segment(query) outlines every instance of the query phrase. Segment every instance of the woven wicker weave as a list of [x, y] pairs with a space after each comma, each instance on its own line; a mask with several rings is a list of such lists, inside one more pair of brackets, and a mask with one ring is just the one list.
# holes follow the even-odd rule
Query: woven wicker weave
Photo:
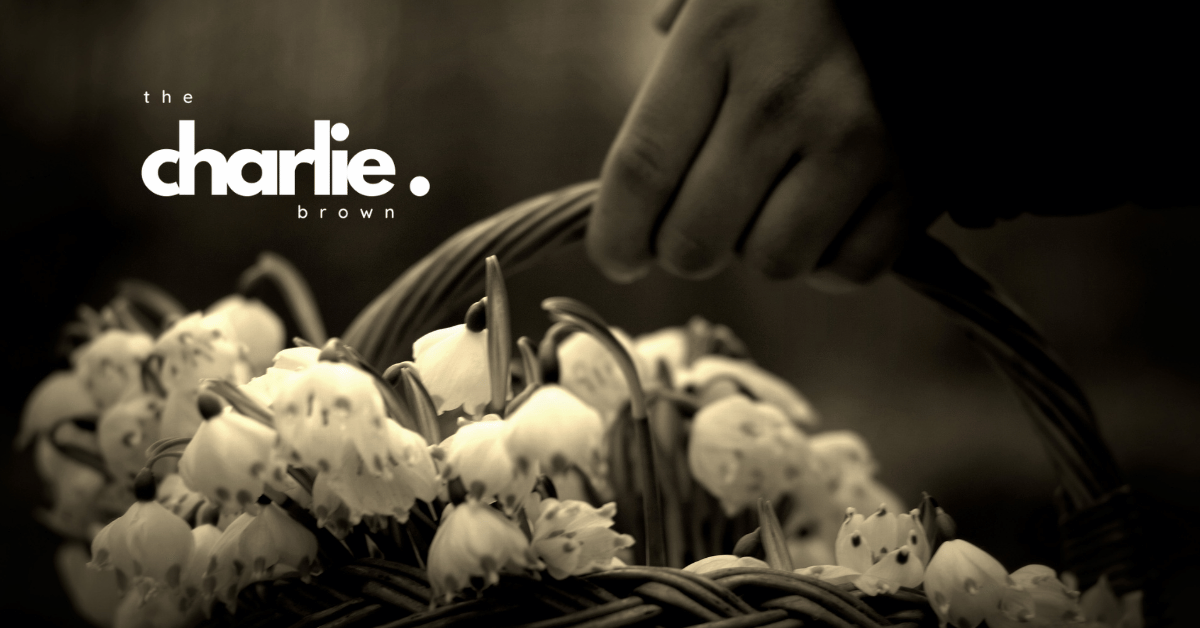
[[[506, 625], [607, 627], [633, 625], [733, 627], [822, 625], [870, 627], [884, 625], [937, 626], [937, 620], [922, 592], [904, 589], [892, 595], [871, 596], [781, 570], [731, 569], [700, 575], [662, 567], [628, 567], [560, 581], [507, 577], [475, 600], [430, 609], [430, 589], [415, 560], [349, 559], [327, 566], [326, 572], [309, 584], [290, 579], [256, 585], [243, 591], [235, 623], [244, 626], [390, 626]], [[1064, 569], [1075, 572], [1084, 588], [1105, 574], [1119, 594], [1145, 587], [1145, 575], [1138, 565], [1138, 513], [1121, 473], [1098, 432], [1092, 411], [1080, 388], [1048, 350], [1039, 334], [995, 288], [934, 239], [913, 241], [894, 266], [894, 273], [912, 288], [939, 303], [985, 353], [1021, 398], [1058, 475]], [[406, 272], [362, 312], [342, 338], [378, 369], [408, 358], [412, 340], [483, 292], [486, 256], [496, 255], [509, 275], [582, 238], [598, 185], [589, 181], [526, 201], [462, 230]], [[409, 527], [406, 538], [393, 528], [393, 550], [402, 554], [405, 541], [433, 531]], [[215, 622], [231, 621], [233, 617], [217, 614]]]

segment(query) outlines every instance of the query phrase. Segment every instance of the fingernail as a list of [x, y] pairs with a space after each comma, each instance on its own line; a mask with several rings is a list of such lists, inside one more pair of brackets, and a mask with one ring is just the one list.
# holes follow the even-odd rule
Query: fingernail
[[650, 270], [648, 266], [641, 266], [637, 267], [625, 267], [621, 268], [609, 267], [602, 268], [603, 274], [610, 280], [617, 283], [626, 284], [632, 283], [643, 278], [648, 274]]

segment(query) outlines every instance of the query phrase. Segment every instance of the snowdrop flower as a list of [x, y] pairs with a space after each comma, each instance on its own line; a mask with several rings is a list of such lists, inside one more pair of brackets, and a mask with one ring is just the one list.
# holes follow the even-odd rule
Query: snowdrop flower
[[1082, 623], [1084, 619], [1079, 592], [1068, 589], [1052, 568], [1041, 565], [1028, 565], [1013, 572], [1010, 577], [1017, 587], [1027, 592], [1032, 596], [1034, 611], [1032, 619], [1024, 620], [1015, 620], [1000, 614], [995, 614], [987, 618], [989, 628], [1014, 628], [1021, 626], [1032, 628], [1044, 628]]
[[963, 540], [954, 540], [943, 543], [930, 561], [925, 574], [925, 590], [932, 606], [943, 624], [949, 624], [957, 628], [974, 628], [986, 619], [991, 626], [994, 621], [1013, 620], [1026, 623], [1035, 617], [1034, 599], [1030, 593], [1021, 590], [1004, 568], [996, 559], [977, 547]]
[[721, 381], [732, 381], [759, 400], [778, 407], [796, 425], [807, 428], [815, 427], [818, 421], [815, 411], [806, 399], [792, 386], [784, 380], [750, 362], [719, 355], [705, 355], [696, 359], [688, 370], [680, 373], [678, 384], [680, 388], [702, 389]]
[[201, 591], [213, 591], [216, 598], [225, 603], [231, 612], [236, 611], [237, 593], [251, 583], [273, 578], [294, 570], [306, 577], [314, 570], [317, 553], [317, 540], [310, 531], [293, 519], [277, 505], [269, 503], [263, 505], [258, 515], [246, 512], [238, 516], [225, 530], [213, 545], [211, 557], [203, 575]]
[[41, 381], [30, 394], [23, 409], [19, 433], [13, 444], [17, 450], [23, 449], [31, 443], [34, 438], [46, 434], [63, 420], [78, 417], [95, 416], [98, 412], [95, 401], [84, 385], [82, 380], [75, 371], [56, 371]]
[[862, 574], [855, 582], [858, 588], [871, 595], [896, 591], [900, 586], [915, 587], [923, 581], [925, 568], [931, 553], [924, 528], [914, 513], [894, 514], [884, 505], [866, 519], [851, 508], [847, 512], [846, 518], [839, 531], [835, 546], [836, 564]]
[[516, 408], [507, 420], [511, 427], [507, 443], [510, 453], [517, 459], [535, 460], [550, 473], [562, 473], [574, 465], [587, 469], [598, 464], [600, 456], [599, 450], [604, 432], [604, 421], [594, 407], [586, 404], [565, 388], [554, 384], [541, 386], [523, 403]]
[[741, 394], [735, 394], [705, 406], [696, 414], [688, 450], [689, 467], [696, 480], [718, 499], [727, 515], [732, 516], [761, 497], [776, 501], [782, 493], [795, 487], [808, 470], [808, 442], [804, 435], [777, 406], [763, 402], [755, 402]]
[[106, 486], [106, 479], [100, 471], [66, 456], [46, 436], [37, 440], [34, 451], [35, 465], [40, 477], [47, 482], [53, 506], [51, 510], [39, 512], [39, 518], [43, 524], [67, 537], [86, 538], [90, 536], [89, 529], [98, 517], [98, 502]]
[[1086, 628], [1143, 628], [1144, 620], [1142, 613], [1142, 600], [1144, 596], [1142, 591], [1129, 592], [1118, 598], [1106, 575], [1101, 575], [1098, 582], [1081, 595], [1080, 605], [1087, 619]]
[[112, 406], [102, 414], [97, 424], [97, 442], [103, 458], [112, 476], [120, 482], [132, 486], [133, 481], [146, 462], [146, 448], [159, 439], [159, 426], [163, 407], [162, 400], [154, 396], [142, 394], [130, 397]]
[[168, 393], [195, 390], [201, 379], [220, 379], [239, 384], [249, 381], [249, 367], [245, 359], [244, 346], [237, 340], [227, 318], [220, 316], [202, 316], [197, 312], [178, 321], [161, 335], [154, 345], [153, 354], [161, 360], [158, 375], [161, 383]]
[[145, 471], [137, 480], [138, 500], [120, 517], [111, 522], [97, 534], [92, 543], [92, 568], [116, 570], [118, 587], [124, 590], [132, 586], [137, 588], [144, 601], [163, 588], [179, 590], [183, 570], [192, 552], [194, 542], [190, 525], [154, 500], [154, 477]]
[[507, 513], [512, 513], [532, 491], [540, 470], [536, 459], [512, 455], [508, 442], [511, 434], [512, 423], [500, 420], [497, 415], [486, 415], [483, 420], [465, 424], [453, 435], [445, 439], [434, 454], [442, 460], [440, 474], [442, 480], [447, 481], [459, 478], [471, 497], [478, 500], [498, 499]]
[[[630, 398], [629, 388], [624, 375], [610, 351], [590, 333], [573, 333], [557, 346], [560, 371], [559, 384], [598, 411], [604, 417], [606, 425], [611, 423]], [[650, 389], [656, 384], [652, 372], [642, 360], [629, 336], [619, 329], [609, 328], [632, 358], [644, 389]]]
[[156, 501], [174, 514], [186, 520], [192, 520], [194, 516], [207, 501], [204, 495], [189, 488], [178, 473], [171, 473], [163, 478], [156, 491]]
[[[278, 448], [280, 453], [293, 464], [308, 466], [322, 473], [358, 475], [360, 468], [374, 476], [390, 480], [400, 452], [391, 451], [386, 424], [389, 420], [379, 391], [372, 376], [345, 363], [319, 362], [285, 381], [274, 403], [276, 427], [280, 438]], [[347, 455], [346, 447], [353, 448], [359, 458]]]
[[642, 363], [652, 368], [656, 373], [659, 363], [665, 364], [673, 375], [679, 373], [686, 368], [689, 358], [689, 338], [685, 327], [669, 327], [656, 331], [638, 336], [634, 341], [634, 348]]
[[618, 551], [632, 546], [635, 540], [630, 535], [617, 533], [612, 528], [617, 505], [611, 501], [599, 509], [583, 501], [548, 498], [530, 508], [529, 513], [533, 519], [532, 529], [533, 535], [532, 545], [538, 556], [544, 561], [551, 576], [557, 579], [562, 579], [572, 575], [580, 575], [608, 567]]
[[487, 347], [488, 329], [473, 329], [464, 324], [454, 326], [434, 331], [418, 339], [413, 346], [414, 364], [422, 382], [429, 393], [439, 414], [462, 406], [464, 412], [472, 416], [479, 416], [490, 400], [490, 379]]
[[[399, 464], [392, 468], [391, 480], [364, 473], [338, 475], [327, 473], [318, 473], [313, 488], [313, 509], [318, 519], [318, 525], [325, 526], [331, 522], [335, 533], [347, 532], [367, 515], [395, 516], [400, 523], [407, 522], [410, 510], [418, 499], [431, 503], [437, 496], [440, 487], [435, 466], [423, 437], [389, 419], [386, 423], [390, 450], [396, 452]], [[344, 453], [357, 459], [352, 463], [342, 462], [342, 467], [363, 466], [353, 448], [347, 448]]]
[[178, 463], [179, 475], [190, 489], [200, 492], [211, 502], [228, 512], [241, 512], [262, 494], [265, 474], [277, 436], [273, 429], [230, 408], [226, 408], [219, 413], [204, 420], [185, 449]]
[[272, 310], [257, 299], [247, 299], [239, 295], [230, 295], [211, 305], [206, 312], [207, 316], [224, 316], [233, 330], [235, 337], [245, 344], [247, 352], [246, 356], [254, 371], [260, 373], [272, 364], [274, 356], [284, 347], [286, 340], [285, 328], [280, 318]]
[[498, 583], [500, 571], [505, 569], [526, 570], [540, 570], [543, 566], [537, 559], [525, 535], [517, 525], [497, 510], [480, 501], [469, 499], [460, 505], [448, 505], [443, 513], [441, 523], [431, 543], [428, 556], [428, 573], [435, 600], [448, 601], [464, 589], [473, 585], [472, 579], [481, 578], [484, 587]]
[[280, 390], [287, 381], [297, 373], [317, 364], [321, 349], [314, 347], [295, 347], [280, 351], [274, 357], [274, 364], [267, 368], [264, 374], [254, 378], [239, 388], [265, 407], [271, 407]]
[[102, 410], [114, 404], [127, 394], [138, 392], [142, 389], [141, 372], [142, 364], [153, 349], [154, 341], [148, 334], [114, 329], [106, 331], [80, 348], [76, 355], [75, 366], [83, 385], [92, 396], [98, 408]]
[[745, 567], [769, 569], [769, 565], [762, 560], [750, 556], [742, 557], [731, 555], [714, 555], [695, 562], [683, 568], [682, 570], [697, 573], [706, 573], [728, 568]]

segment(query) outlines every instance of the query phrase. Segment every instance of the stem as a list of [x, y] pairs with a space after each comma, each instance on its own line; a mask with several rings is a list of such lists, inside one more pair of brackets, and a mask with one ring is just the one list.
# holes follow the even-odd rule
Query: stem
[[404, 381], [410, 403], [413, 407], [417, 426], [422, 435], [431, 446], [441, 442], [436, 409], [431, 397], [411, 362], [404, 362], [399, 365], [400, 375]]
[[325, 327], [314, 297], [307, 283], [298, 269], [280, 255], [270, 252], [264, 252], [260, 256], [255, 265], [246, 270], [239, 279], [239, 292], [245, 294], [260, 281], [265, 278], [271, 279], [278, 287], [284, 298], [303, 337], [316, 346], [324, 345], [327, 338]]
[[159, 461], [166, 458], [175, 458], [177, 459], [182, 457], [183, 453], [184, 452], [172, 450], [170, 451], [162, 451], [147, 460], [145, 464], [145, 469], [152, 469], [153, 465]]
[[522, 359], [522, 364], [526, 382], [526, 389], [531, 388], [542, 383], [541, 376], [541, 371], [536, 350], [532, 342], [527, 336], [523, 336], [518, 339], [517, 343]]
[[770, 500], [758, 498], [758, 513], [760, 528], [760, 541], [763, 547], [768, 565], [772, 568], [790, 572], [794, 569], [793, 564], [780, 523]]
[[173, 320], [181, 318], [187, 314], [187, 309], [175, 298], [157, 285], [141, 280], [125, 280], [118, 283], [117, 294], [133, 304], [140, 306], [158, 317], [160, 327], [165, 328]]
[[491, 397], [490, 410], [497, 412], [502, 411], [507, 400], [508, 386], [510, 375], [511, 348], [512, 342], [509, 303], [506, 285], [497, 259], [494, 255], [486, 258], [487, 314], [489, 371], [490, 375]]
[[181, 445], [185, 446], [191, 442], [192, 437], [177, 437], [179, 438], [162, 439], [152, 444], [146, 451], [146, 457], [151, 458], [165, 450]]

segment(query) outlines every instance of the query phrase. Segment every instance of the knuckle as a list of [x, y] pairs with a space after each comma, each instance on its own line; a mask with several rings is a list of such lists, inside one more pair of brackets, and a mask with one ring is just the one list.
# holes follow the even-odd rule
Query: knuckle
[[639, 191], [661, 192], [670, 191], [673, 187], [666, 164], [667, 157], [664, 145], [645, 132], [631, 131], [624, 136], [607, 161], [605, 168], [605, 176]]
[[660, 262], [664, 268], [673, 274], [689, 278], [696, 278], [716, 273], [722, 266], [722, 256], [720, 252], [692, 237], [680, 230], [672, 228], [664, 228], [659, 234], [657, 251]]

